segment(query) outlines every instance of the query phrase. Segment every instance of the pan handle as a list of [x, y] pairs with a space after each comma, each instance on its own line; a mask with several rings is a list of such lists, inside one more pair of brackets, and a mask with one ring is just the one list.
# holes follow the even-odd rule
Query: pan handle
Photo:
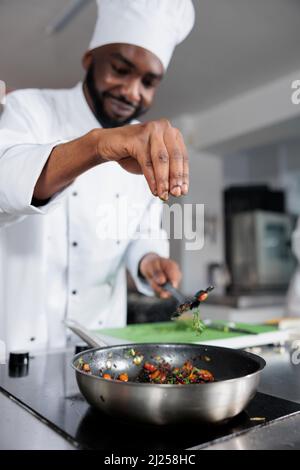
[[96, 335], [92, 333], [83, 326], [78, 322], [74, 320], [69, 319], [65, 319], [64, 323], [70, 330], [78, 336], [90, 346], [93, 348], [103, 347], [107, 347], [109, 345], [106, 343]]

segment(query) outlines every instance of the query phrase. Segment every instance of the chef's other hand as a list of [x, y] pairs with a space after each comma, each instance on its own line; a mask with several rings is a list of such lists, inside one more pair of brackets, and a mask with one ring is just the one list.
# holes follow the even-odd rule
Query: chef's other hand
[[181, 280], [182, 275], [180, 269], [178, 265], [175, 261], [168, 258], [164, 258], [157, 255], [158, 254], [150, 253], [145, 255], [140, 262], [139, 269], [141, 275], [145, 278], [156, 294], [162, 298], [168, 298], [172, 295], [161, 287], [164, 283], [169, 282], [173, 285], [173, 287], [177, 288]]
[[101, 161], [116, 161], [126, 170], [130, 172], [144, 175], [153, 194], [166, 201], [170, 194], [176, 197], [187, 194], [189, 181], [189, 168], [187, 151], [180, 131], [172, 126], [170, 122], [165, 119], [140, 124], [132, 125], [109, 129], [100, 129], [98, 135], [97, 153]]

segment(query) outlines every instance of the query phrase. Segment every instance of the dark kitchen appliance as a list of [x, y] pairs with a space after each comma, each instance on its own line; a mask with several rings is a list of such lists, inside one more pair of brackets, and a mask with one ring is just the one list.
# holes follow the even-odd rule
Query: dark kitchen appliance
[[245, 292], [245, 291], [278, 290], [287, 288], [295, 267], [295, 263], [290, 244], [293, 228], [293, 224], [292, 219], [289, 215], [263, 211], [252, 211], [235, 214], [232, 218], [231, 239], [231, 270], [232, 282], [235, 290]]

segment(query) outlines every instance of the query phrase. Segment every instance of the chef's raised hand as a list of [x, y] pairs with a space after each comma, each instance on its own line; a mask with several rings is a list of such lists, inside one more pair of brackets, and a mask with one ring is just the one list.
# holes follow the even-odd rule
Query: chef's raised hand
[[118, 128], [110, 129], [103, 129], [99, 130], [98, 135], [99, 136], [97, 150], [100, 158], [104, 161], [116, 161], [127, 171], [135, 173], [141, 173], [145, 176], [152, 193], [164, 200], [168, 199], [169, 194], [175, 196], [179, 196], [187, 194], [189, 181], [189, 169], [187, 151], [180, 131], [172, 126], [168, 120], [163, 119], [142, 124], [130, 125]]
[[168, 121], [163, 119], [142, 124], [130, 125], [117, 128], [103, 129], [95, 129], [83, 136], [69, 142], [60, 144], [54, 147], [35, 186], [32, 203], [37, 205], [46, 200], [70, 184], [81, 174], [94, 167], [109, 161], [117, 161], [126, 171], [144, 174], [152, 193], [167, 201], [169, 193], [175, 196], [185, 195], [188, 191], [189, 177], [188, 158], [186, 148], [180, 131], [172, 126]]
[[150, 253], [145, 255], [140, 262], [139, 269], [141, 275], [145, 278], [156, 294], [163, 298], [168, 298], [171, 294], [162, 288], [162, 285], [169, 281], [173, 286], [173, 287], [177, 288], [180, 282], [182, 275], [179, 267], [177, 263], [173, 260], [166, 258], [161, 257], [154, 253]]

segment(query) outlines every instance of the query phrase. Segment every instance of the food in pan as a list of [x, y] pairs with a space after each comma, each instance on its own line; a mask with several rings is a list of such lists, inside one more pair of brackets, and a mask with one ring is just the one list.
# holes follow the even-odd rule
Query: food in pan
[[[213, 375], [210, 371], [195, 366], [192, 361], [187, 361], [180, 367], [175, 367], [170, 364], [161, 357], [155, 357], [151, 362], [146, 361], [142, 364], [143, 356], [141, 355], [133, 349], [129, 349], [126, 353], [126, 358], [132, 357], [135, 365], [143, 365], [136, 377], [133, 381], [140, 383], [167, 384], [176, 384], [180, 385], [191, 384], [201, 384], [211, 382], [215, 380]], [[111, 371], [100, 369], [97, 374], [98, 376], [107, 380], [117, 380], [125, 382], [129, 381], [128, 373], [114, 373]], [[81, 358], [77, 362], [77, 367], [84, 372], [91, 374], [92, 372], [90, 365]]]
[[200, 369], [194, 366], [192, 362], [187, 361], [180, 367], [172, 367], [169, 363], [162, 361], [158, 366], [151, 363], [145, 363], [142, 370], [138, 376], [137, 381], [144, 383], [173, 384], [178, 384], [182, 385], [187, 384], [200, 384], [214, 381], [214, 375], [209, 371], [204, 369]]
[[91, 370], [90, 367], [88, 363], [84, 363], [82, 367], [82, 371], [83, 370], [88, 373], [92, 371]]

